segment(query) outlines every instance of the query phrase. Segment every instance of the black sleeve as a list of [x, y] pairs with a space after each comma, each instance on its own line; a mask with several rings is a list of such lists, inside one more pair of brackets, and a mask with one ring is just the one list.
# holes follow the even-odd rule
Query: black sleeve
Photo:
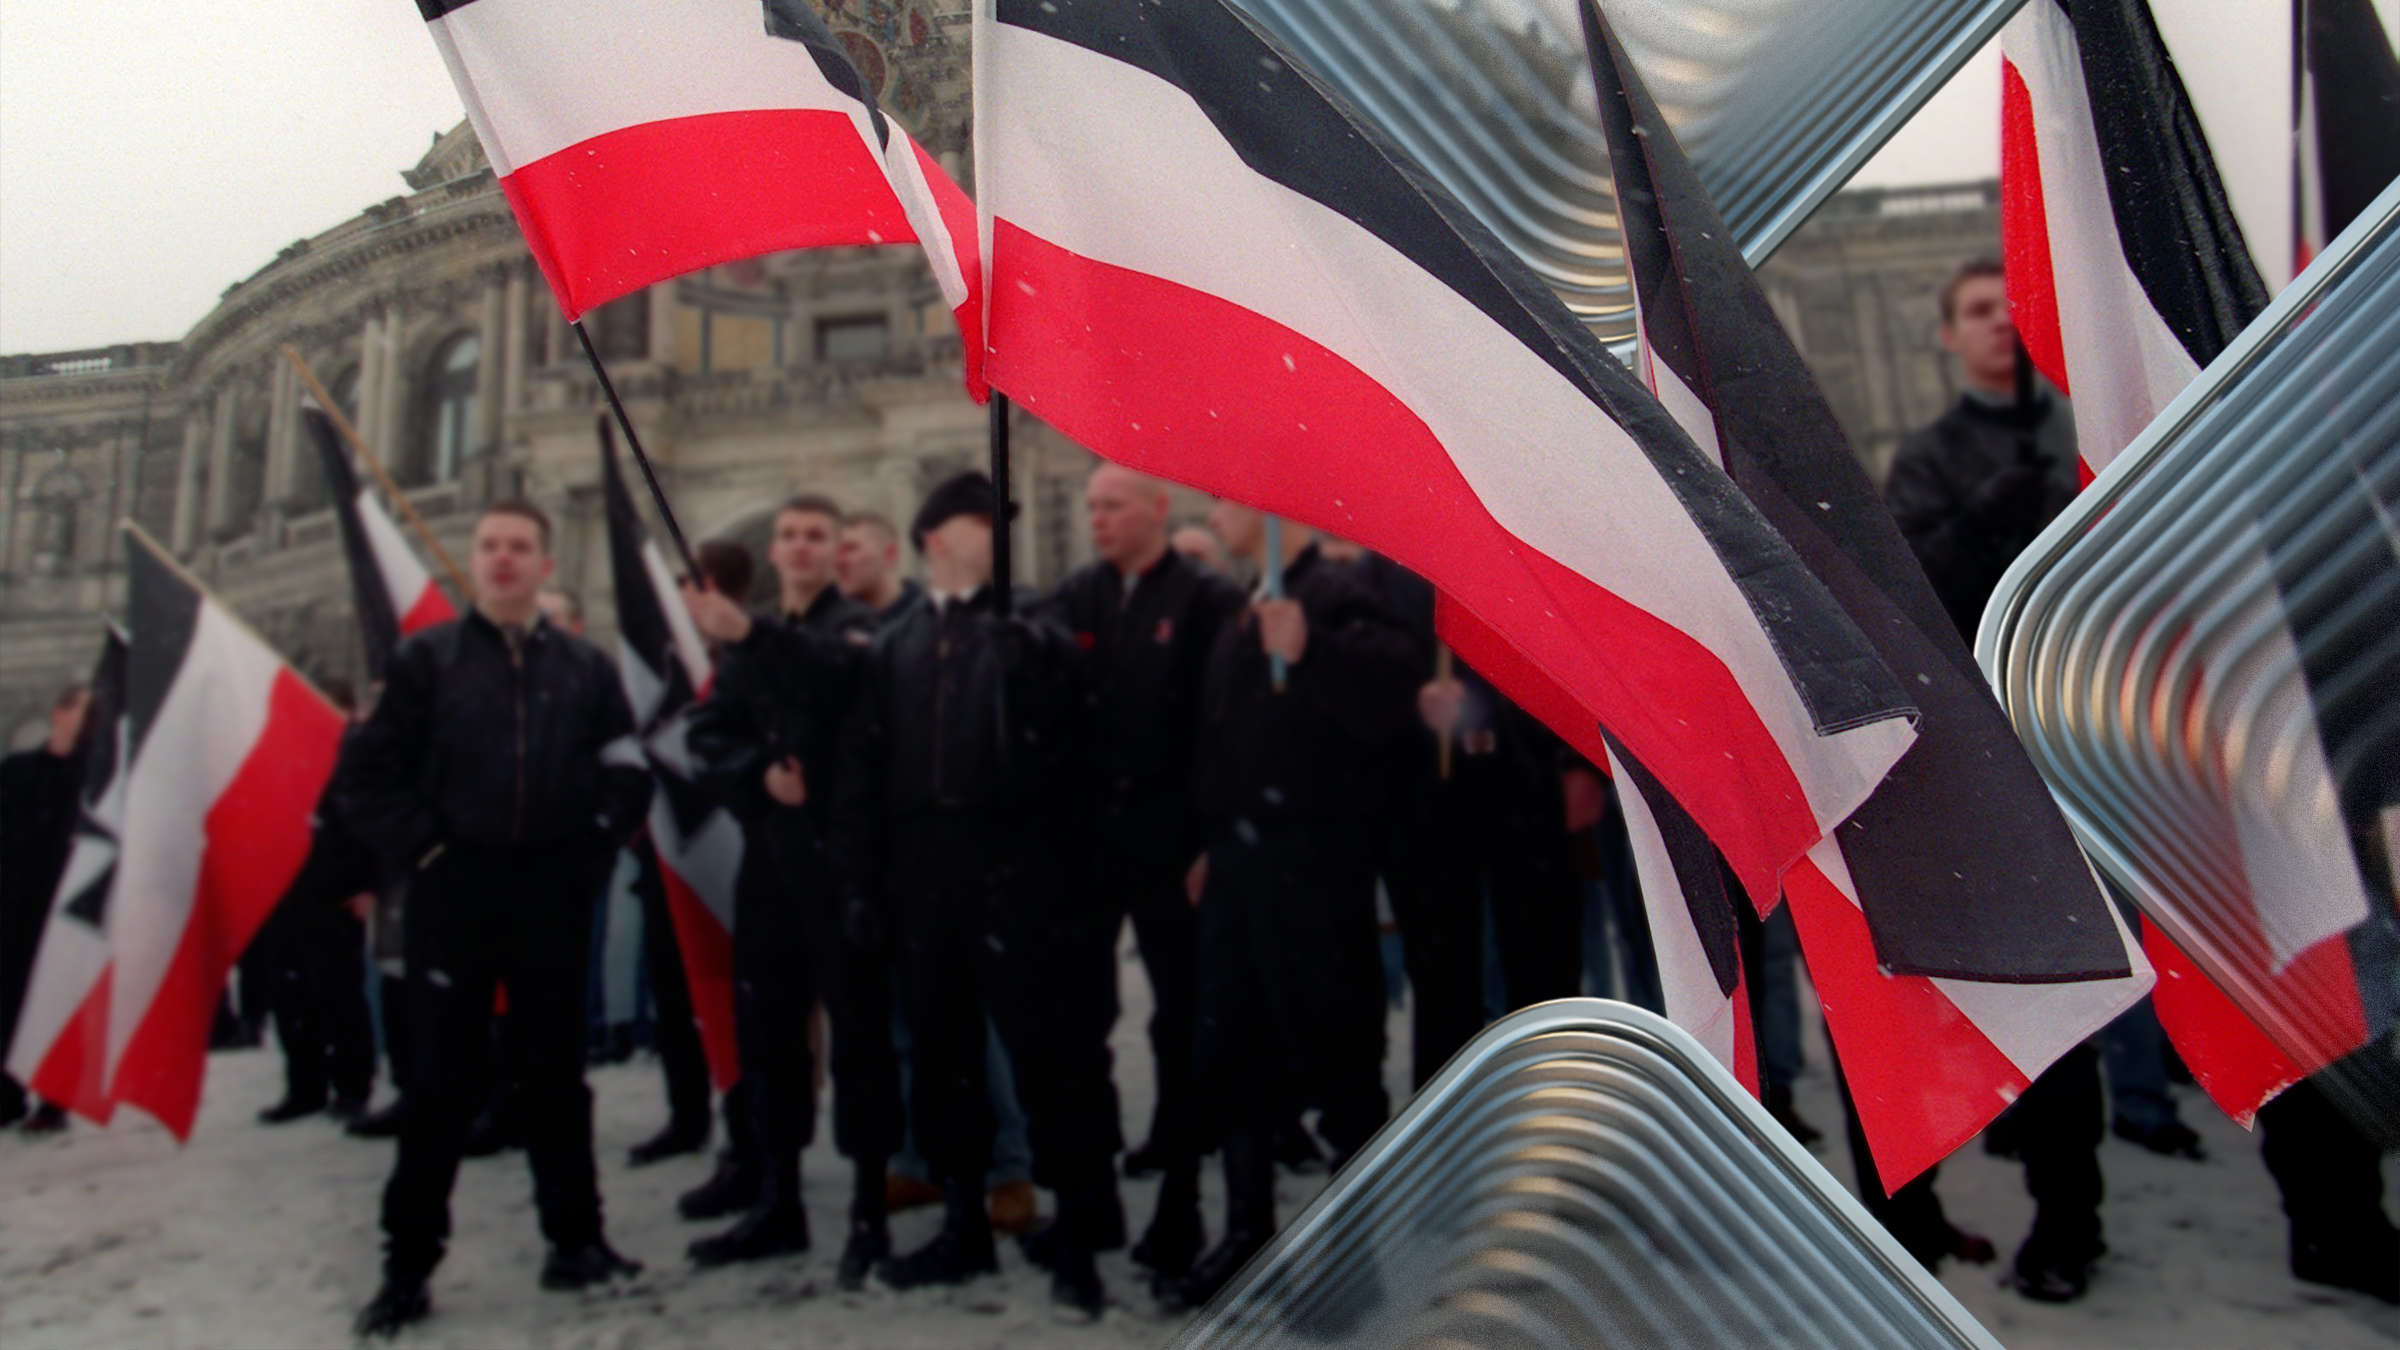
[[768, 742], [770, 729], [759, 723], [754, 687], [762, 680], [762, 642], [767, 624], [757, 623], [748, 637], [724, 653], [718, 662], [715, 689], [692, 710], [687, 729], [687, 742], [700, 786], [739, 820], [747, 822], [765, 813], [773, 803], [764, 788], [763, 775], [771, 760]]
[[1414, 636], [1381, 600], [1361, 586], [1346, 585], [1336, 590], [1319, 612], [1309, 615], [1310, 630], [1303, 660], [1289, 672], [1289, 687], [1299, 704], [1338, 727], [1351, 741], [1364, 746], [1387, 746], [1416, 726], [1415, 697], [1427, 659]]
[[354, 753], [348, 758], [340, 808], [357, 835], [393, 870], [414, 868], [441, 840], [439, 823], [424, 789], [424, 772], [438, 678], [436, 653], [430, 641], [422, 636], [402, 642], [387, 665], [384, 688], [368, 721], [355, 734]]
[[612, 849], [622, 847], [643, 826], [654, 787], [648, 762], [637, 736], [631, 709], [612, 663], [595, 650], [591, 652], [592, 676], [598, 683], [597, 725], [593, 739], [600, 748], [598, 769], [602, 776], [598, 827], [607, 837]]
[[885, 702], [889, 686], [885, 668], [892, 652], [889, 641], [879, 640], [858, 664], [857, 686], [838, 736], [835, 802], [827, 842], [845, 895], [854, 903], [880, 904], [887, 848], [883, 804], [883, 771], [888, 752]]

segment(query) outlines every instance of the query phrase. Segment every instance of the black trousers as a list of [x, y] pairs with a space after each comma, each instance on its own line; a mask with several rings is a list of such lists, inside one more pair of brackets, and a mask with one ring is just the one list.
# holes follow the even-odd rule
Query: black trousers
[[339, 1097], [363, 1101], [371, 1089], [374, 1066], [372, 1025], [364, 993], [364, 926], [343, 907], [338, 897], [295, 893], [279, 906], [254, 942], [263, 947], [261, 969], [269, 1005], [285, 1061], [287, 1095], [297, 1101], [321, 1100], [330, 1091]]
[[502, 1040], [515, 1084], [543, 1234], [553, 1244], [571, 1248], [594, 1241], [601, 1232], [601, 1210], [593, 1157], [590, 1095], [584, 1081], [585, 1015], [591, 909], [613, 855], [597, 845], [582, 844], [512, 849], [452, 845], [413, 879], [406, 932], [416, 1055], [395, 1165], [382, 1202], [388, 1265], [396, 1271], [424, 1274], [439, 1262], [449, 1234], [448, 1202], [468, 1132], [490, 1077], [495, 988], [504, 981], [508, 991], [508, 1033]]
[[1036, 1183], [1061, 1191], [1105, 1183], [1122, 1142], [1107, 1039], [1082, 1034], [1095, 993], [1092, 952], [1108, 948], [1089, 912], [1010, 872], [1002, 862], [1002, 825], [990, 812], [974, 809], [930, 811], [895, 823], [890, 913], [901, 1000], [914, 1046], [910, 1115], [916, 1142], [936, 1179], [979, 1188], [988, 1170], [995, 1126], [985, 1080], [987, 1016], [1007, 1049], [1028, 1120]]
[[672, 1126], [701, 1129], [709, 1109], [710, 1081], [679, 946], [655, 849], [646, 833], [631, 846], [638, 866], [634, 890], [641, 907], [645, 961], [654, 1009], [654, 1041], [664, 1078]]
[[2291, 1249], [2296, 1258], [2313, 1247], [2339, 1253], [2388, 1249], [2393, 1225], [2384, 1213], [2380, 1150], [2313, 1082], [2297, 1083], [2258, 1111], [2263, 1159], [2278, 1184], [2290, 1227]]
[[1475, 756], [1454, 755], [1452, 778], [1416, 784], [1380, 832], [1378, 855], [1400, 930], [1413, 997], [1412, 1082], [1419, 1087], [1485, 1025], [1483, 914], [1487, 897], [1509, 1008], [1575, 995], [1581, 992], [1582, 898], [1572, 840], [1562, 820], [1524, 821], [1497, 807], [1491, 776], [1499, 767]]
[[1210, 849], [1208, 882], [1199, 913], [1198, 1073], [1211, 1113], [1212, 1145], [1231, 1135], [1272, 1131], [1302, 1110], [1320, 1108], [1318, 1132], [1340, 1154], [1356, 1150], [1386, 1121], [1389, 1106], [1382, 1082], [1385, 1006], [1374, 900], [1374, 856], [1368, 827], [1361, 822], [1259, 823], [1238, 820], [1219, 832]]
[[897, 1062], [891, 1040], [890, 983], [885, 963], [847, 943], [840, 932], [837, 884], [829, 862], [799, 811], [777, 811], [748, 829], [735, 903], [735, 1012], [742, 1078], [724, 1101], [729, 1140], [738, 1160], [755, 1165], [787, 1199], [797, 1196], [800, 1152], [814, 1139], [814, 1057], [807, 1038], [811, 1009], [822, 998], [828, 1013], [837, 1147], [856, 1162], [887, 1158], [901, 1145], [901, 1112]]
[[1198, 1158], [1207, 1132], [1195, 1064], [1198, 982], [1198, 913], [1186, 896], [1184, 882], [1193, 857], [1116, 856], [1099, 849], [1092, 859], [1088, 892], [1095, 906], [1074, 956], [1076, 1036], [1096, 1039], [1102, 1053], [1120, 1010], [1116, 992], [1115, 941], [1124, 919], [1130, 918], [1154, 1000], [1147, 1035], [1152, 1052], [1157, 1095], [1147, 1145], [1166, 1164]]

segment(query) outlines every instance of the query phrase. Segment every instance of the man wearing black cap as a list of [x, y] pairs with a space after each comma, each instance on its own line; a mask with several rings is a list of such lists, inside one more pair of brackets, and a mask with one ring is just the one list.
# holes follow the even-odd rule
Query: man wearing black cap
[[927, 564], [929, 599], [882, 629], [869, 651], [856, 707], [845, 732], [834, 837], [857, 935], [884, 939], [894, 954], [915, 1057], [910, 1110], [916, 1139], [944, 1193], [945, 1227], [926, 1247], [879, 1267], [894, 1288], [956, 1283], [996, 1269], [993, 1236], [981, 1199], [994, 1127], [984, 1076], [987, 1015], [1010, 1053], [1031, 1119], [1036, 1179], [1058, 1193], [1059, 1217], [1048, 1252], [1059, 1310], [1096, 1317], [1103, 1301], [1092, 1242], [1112, 1195], [1117, 1113], [1103, 1043], [1096, 1066], [1051, 1046], [1047, 1028], [1056, 1024], [1048, 966], [1057, 945], [1056, 878], [1045, 869], [1062, 854], [1063, 751], [1076, 700], [1073, 649], [1063, 631], [1016, 616], [991, 586], [993, 485], [971, 471], [942, 482], [929, 496], [909, 531]]
[[725, 1101], [729, 1147], [715, 1179], [682, 1201], [687, 1218], [747, 1210], [733, 1229], [694, 1244], [690, 1255], [703, 1267], [806, 1251], [810, 1234], [800, 1195], [800, 1159], [814, 1129], [814, 1064], [807, 1033], [811, 1008], [821, 995], [831, 1019], [837, 1143], [854, 1166], [851, 1228], [836, 1279], [853, 1290], [888, 1251], [883, 1172], [899, 1136], [898, 1079], [890, 1045], [888, 979], [883, 963], [847, 943], [825, 832], [835, 792], [834, 749], [875, 617], [833, 584], [842, 515], [826, 497], [800, 496], [785, 503], [775, 516], [768, 556], [781, 584], [775, 608], [755, 616], [716, 590], [685, 591], [697, 628], [718, 645], [715, 690], [694, 713], [688, 742], [706, 782], [744, 827], [744, 852], [734, 900], [735, 1012], [742, 1076]]
[[[1170, 1307], [1197, 1307], [1227, 1281], [1275, 1232], [1273, 1140], [1276, 1127], [1308, 1107], [1320, 1108], [1319, 1133], [1344, 1161], [1383, 1124], [1388, 1108], [1381, 1077], [1385, 1006], [1375, 904], [1372, 820], [1398, 770], [1393, 758], [1413, 723], [1421, 653], [1410, 633], [1352, 569], [1324, 560], [1309, 529], [1286, 523], [1282, 535], [1285, 596], [1262, 596], [1217, 634], [1201, 685], [1194, 799], [1209, 823], [1209, 844], [1189, 879], [1199, 911], [1198, 1075], [1225, 1158], [1228, 1195], [1226, 1231], [1182, 1280], [1159, 1288]], [[1211, 520], [1230, 553], [1264, 563], [1270, 535], [1263, 515], [1247, 507], [1220, 501]]]

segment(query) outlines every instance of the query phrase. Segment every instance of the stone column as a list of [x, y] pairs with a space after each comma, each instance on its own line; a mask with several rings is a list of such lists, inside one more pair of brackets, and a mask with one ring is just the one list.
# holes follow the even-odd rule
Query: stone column
[[564, 316], [553, 302], [542, 307], [545, 318], [544, 341], [544, 365], [555, 366], [566, 360], [569, 352], [573, 346]]
[[648, 359], [662, 367], [670, 366], [674, 361], [677, 306], [675, 278], [655, 284], [648, 289]]
[[195, 408], [187, 413], [184, 437], [178, 460], [177, 482], [170, 547], [175, 554], [188, 556], [197, 543], [200, 517], [202, 478], [207, 435], [207, 423], [199, 409]]
[[489, 457], [499, 446], [503, 406], [502, 373], [508, 330], [505, 282], [496, 274], [487, 281], [480, 313], [477, 382], [476, 422], [471, 452], [474, 456]]
[[215, 394], [209, 439], [205, 521], [207, 528], [213, 532], [227, 524], [231, 513], [233, 426], [236, 403], [234, 389], [229, 384]]
[[[381, 391], [383, 322], [380, 315], [370, 312], [362, 325], [359, 370], [355, 388], [356, 407], [345, 411], [361, 438], [370, 436], [376, 424]], [[370, 443], [370, 447], [380, 456], [383, 448]]]
[[21, 507], [20, 482], [22, 451], [13, 443], [0, 443], [0, 491], [6, 494], [0, 497], [0, 593], [4, 593], [6, 580], [14, 575], [13, 543], [16, 535], [16, 520]]
[[379, 355], [380, 374], [378, 407], [368, 443], [390, 472], [400, 479], [407, 458], [400, 443], [400, 429], [403, 424], [402, 413], [411, 392], [405, 369], [406, 326], [404, 317], [396, 303], [386, 311], [383, 328], [383, 348]]
[[270, 413], [267, 434], [264, 497], [269, 504], [285, 504], [291, 496], [296, 435], [297, 375], [289, 363], [277, 353], [270, 367]]
[[[528, 285], [522, 269], [511, 267], [505, 286], [500, 410], [503, 418], [520, 410], [523, 404], [529, 309]], [[503, 419], [501, 433], [505, 435], [506, 425]]]

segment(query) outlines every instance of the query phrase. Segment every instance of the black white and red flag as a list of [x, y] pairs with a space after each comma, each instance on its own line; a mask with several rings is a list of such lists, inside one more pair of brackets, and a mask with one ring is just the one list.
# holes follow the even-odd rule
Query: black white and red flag
[[918, 242], [961, 326], [969, 389], [981, 398], [979, 267], [972, 205], [937, 163], [881, 111], [871, 87], [806, 0], [621, 0], [598, 6], [575, 0], [416, 0], [537, 262], [570, 321], [611, 299], [699, 268], [786, 249]]
[[[2267, 306], [2267, 285], [2230, 208], [2217, 162], [2146, 0], [2031, 0], [2003, 31], [2003, 232], [2012, 310], [2034, 365], [2074, 401], [2078, 445], [2088, 474], [2100, 472]], [[2252, 597], [2239, 626], [2261, 635], [2251, 660], [2220, 640], [2192, 657], [2203, 684], [2192, 705], [2215, 710], [2188, 729], [2199, 775], [2211, 781], [2218, 818], [2199, 823], [2181, 902], [2204, 914], [2220, 952], [2291, 1015], [2270, 1039], [2156, 926], [2144, 923], [2144, 944], [2159, 972], [2158, 1015], [2201, 1086], [2239, 1122], [2291, 1082], [2338, 1060], [2368, 1041], [2370, 1020], [2348, 939], [2376, 906], [2354, 865], [2321, 735], [2304, 737], [2284, 756], [2245, 755], [2231, 776], [2216, 749], [2248, 730], [2223, 718], [2261, 662], [2304, 668], [2275, 580], [2278, 565], [2264, 536], [2251, 530], [2247, 554], [2227, 558], [2230, 591]], [[2308, 0], [2295, 10], [2295, 202], [2300, 249], [2323, 241], [2330, 210], [2358, 211], [2400, 166], [2400, 115], [2388, 39], [2370, 5]]]
[[600, 429], [605, 503], [619, 639], [619, 672], [659, 791], [652, 797], [650, 827], [702, 1043], [716, 1087], [729, 1088], [739, 1077], [734, 1011], [732, 944], [735, 887], [744, 846], [738, 823], [700, 785], [686, 745], [688, 712], [710, 689], [713, 667], [704, 642], [679, 596], [674, 576], [639, 515], [619, 467], [613, 438], [604, 424]]
[[404, 636], [457, 617], [455, 607], [388, 513], [361, 480], [349, 450], [340, 441], [329, 417], [314, 406], [302, 408], [302, 418], [318, 451], [337, 520], [353, 585], [354, 607], [359, 624], [369, 679], [380, 679], [393, 650]]
[[335, 765], [344, 717], [137, 527], [127, 525], [129, 572], [123, 734], [108, 792], [122, 795], [93, 821], [116, 832], [113, 875], [100, 881], [98, 852], [79, 875], [93, 882], [73, 900], [107, 940], [104, 1087], [106, 1098], [150, 1113], [180, 1139], [188, 1137], [197, 1110], [211, 1028], [229, 971], [288, 887], [311, 847], [314, 810]]
[[994, 387], [1105, 457], [1332, 531], [1408, 566], [1556, 683], [1561, 702], [1525, 704], [1598, 764], [1603, 724], [1690, 811], [1755, 896], [1773, 896], [1784, 872], [1859, 805], [1914, 738], [1912, 698], [1808, 570], [1655, 401], [1469, 212], [1235, 9], [1218, 0], [1004, 0], [977, 11], [977, 175], [990, 261], [987, 370]]
[[122, 832], [128, 738], [127, 693], [128, 644], [124, 633], [111, 621], [92, 683], [86, 718], [83, 776], [72, 847], [44, 924], [12, 1045], [6, 1048], [6, 1071], [41, 1097], [103, 1125], [113, 1116], [114, 1104], [106, 1092], [109, 973], [108, 904]]
[[[2151, 976], [1965, 643], [1855, 456], [1837, 420], [1606, 19], [1587, 1], [1583, 10], [1634, 293], [1639, 374], [1730, 479], [1782, 535], [1911, 688], [1920, 711], [1919, 739], [1858, 811], [1785, 878], [1785, 891], [1880, 1173], [1896, 1187], [1971, 1137], [2052, 1062], [2143, 996]], [[1645, 893], [1674, 894], [1675, 873], [1645, 871]]]

